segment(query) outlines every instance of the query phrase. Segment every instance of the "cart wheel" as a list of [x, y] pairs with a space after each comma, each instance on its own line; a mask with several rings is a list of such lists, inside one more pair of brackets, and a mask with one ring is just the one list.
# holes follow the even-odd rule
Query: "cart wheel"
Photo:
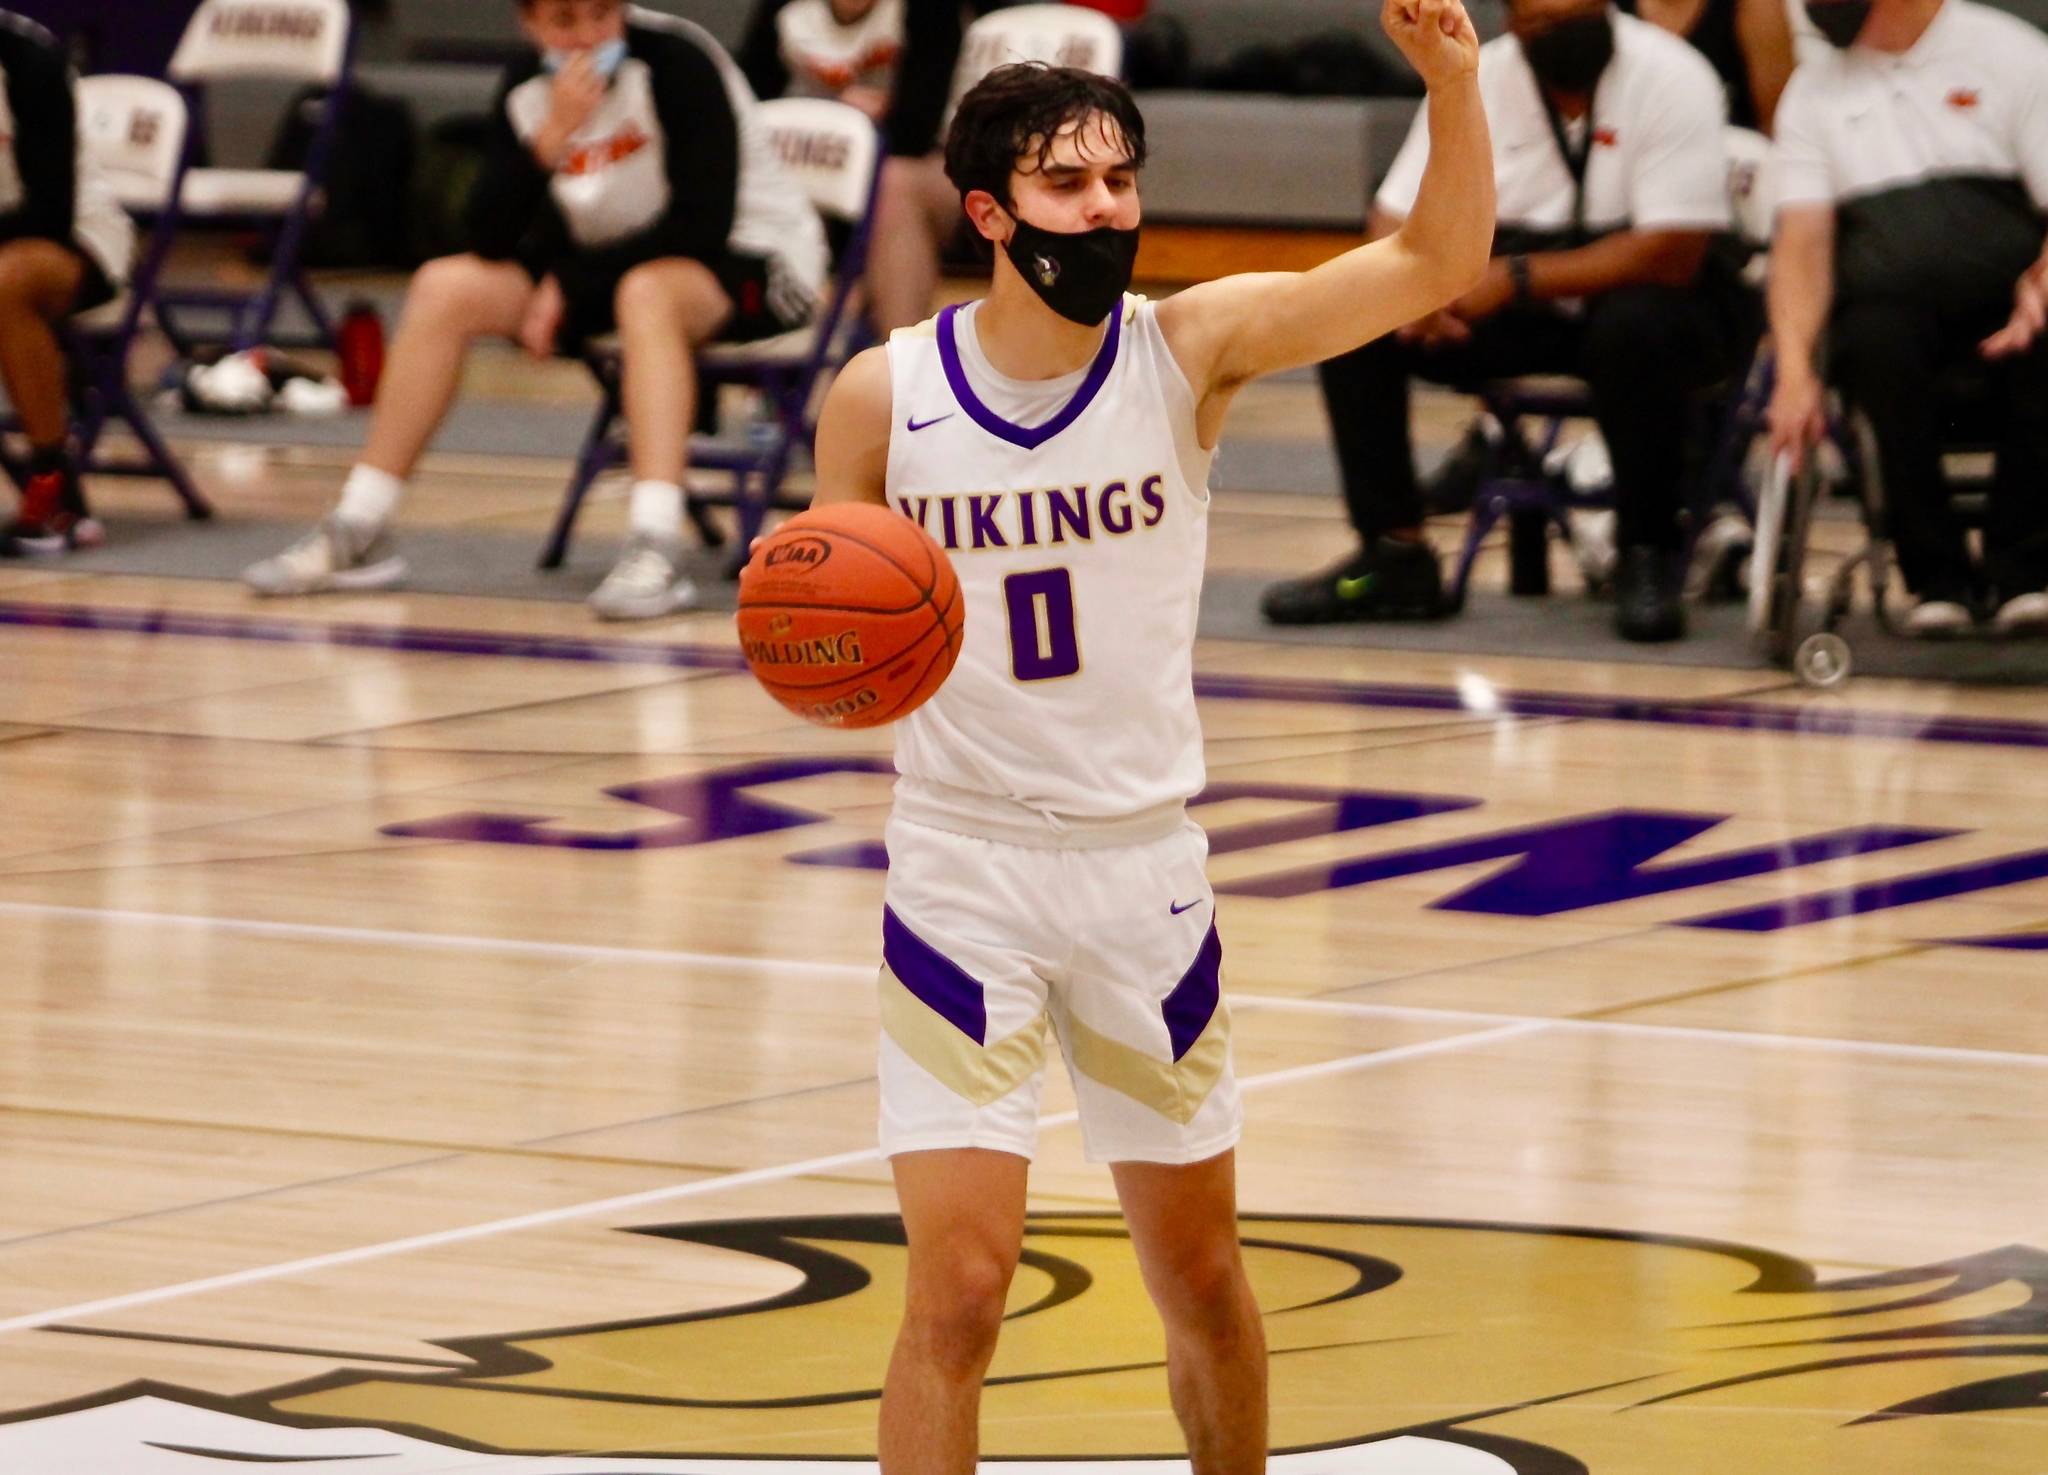
[[1828, 630], [1809, 636], [1799, 644], [1794, 663], [1794, 670], [1802, 685], [1823, 690], [1835, 688], [1845, 682], [1853, 668], [1853, 656], [1850, 646], [1842, 637]]

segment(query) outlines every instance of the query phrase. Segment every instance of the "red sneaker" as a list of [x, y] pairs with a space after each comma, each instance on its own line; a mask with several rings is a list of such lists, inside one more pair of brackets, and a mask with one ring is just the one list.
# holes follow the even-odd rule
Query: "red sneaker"
[[17, 516], [4, 534], [4, 550], [11, 554], [34, 553], [59, 553], [73, 548], [97, 546], [104, 541], [104, 527], [90, 515], [75, 478], [60, 471], [31, 476], [23, 490]]

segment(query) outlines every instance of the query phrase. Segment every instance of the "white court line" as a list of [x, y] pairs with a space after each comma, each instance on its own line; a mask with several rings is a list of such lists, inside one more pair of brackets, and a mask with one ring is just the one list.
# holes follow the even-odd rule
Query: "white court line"
[[1605, 1033], [1724, 1042], [1777, 1049], [1806, 1049], [1833, 1053], [2026, 1066], [2048, 1068], [2048, 1054], [1947, 1046], [1740, 1031], [1703, 1026], [1663, 1025], [1627, 1021], [1578, 1019], [1411, 1006], [1381, 1005], [1324, 999], [1301, 999], [1259, 995], [1232, 995], [1232, 1009], [1270, 1009], [1277, 1012], [1332, 1013], [1453, 1022], [1541, 1023], [1562, 1032]]
[[[0, 915], [37, 916], [162, 925], [245, 935], [299, 938], [480, 953], [659, 965], [723, 967], [746, 971], [867, 981], [875, 977], [876, 965], [835, 964], [740, 955], [521, 940], [485, 936], [329, 926], [46, 904], [0, 902]], [[1768, 1047], [2048, 1066], [2048, 1054], [1808, 1036], [1785, 1036], [1703, 1027], [1531, 1016], [1492, 1012], [1235, 993], [1232, 1007], [1487, 1023], [1541, 1023], [1558, 1029], [1717, 1039]]]
[[[811, 1175], [882, 1159], [880, 1147], [871, 1148], [654, 1189], [249, 1269], [0, 1320], [0, 1335], [95, 1317], [143, 1306], [536, 1228], [638, 1210], [700, 1196]], [[1422, 1056], [1448, 1052], [1549, 1028], [1548, 1021], [1517, 1022], [1471, 1034], [1265, 1073], [1240, 1080], [1240, 1090], [1249, 1091], [1335, 1074], [1360, 1072]], [[1041, 1127], [1072, 1126], [1080, 1117], [1072, 1110], [1042, 1119]]]
[[563, 959], [580, 962], [619, 961], [678, 966], [710, 966], [784, 974], [873, 980], [879, 965], [856, 965], [784, 960], [754, 956], [536, 941], [461, 934], [448, 934], [307, 924], [47, 904], [0, 902], [0, 915], [81, 919], [161, 925], [232, 934], [349, 942], [439, 950]]

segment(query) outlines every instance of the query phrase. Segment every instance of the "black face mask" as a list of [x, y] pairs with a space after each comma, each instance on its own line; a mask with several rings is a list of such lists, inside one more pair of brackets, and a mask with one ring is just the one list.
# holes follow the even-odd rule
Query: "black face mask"
[[1056, 233], [1019, 220], [1006, 249], [1009, 259], [1040, 299], [1058, 315], [1083, 326], [1099, 326], [1116, 309], [1132, 280], [1140, 235], [1139, 229], [1121, 230], [1107, 226], [1079, 233]]
[[1599, 14], [1567, 19], [1519, 40], [1530, 67], [1540, 82], [1559, 92], [1581, 94], [1589, 92], [1613, 57], [1615, 43], [1611, 21], [1605, 11]]
[[1823, 3], [1810, 3], [1805, 6], [1806, 14], [1823, 36], [1837, 49], [1845, 49], [1853, 43], [1867, 21], [1872, 9], [1872, 0], [1823, 0]]

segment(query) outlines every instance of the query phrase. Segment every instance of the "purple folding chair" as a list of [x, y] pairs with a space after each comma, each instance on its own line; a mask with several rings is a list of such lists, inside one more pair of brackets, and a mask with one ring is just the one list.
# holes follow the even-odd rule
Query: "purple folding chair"
[[[701, 394], [714, 397], [722, 385], [750, 386], [760, 394], [763, 414], [739, 444], [700, 435], [691, 441], [691, 469], [729, 475], [730, 491], [689, 493], [688, 511], [708, 546], [719, 546], [723, 535], [705, 513], [710, 506], [730, 506], [738, 513], [740, 549], [747, 548], [771, 510], [796, 510], [806, 504], [784, 498], [782, 487], [795, 447], [812, 448], [815, 434], [814, 403], [824, 379], [851, 357], [861, 330], [853, 302], [865, 269], [883, 157], [878, 132], [867, 116], [846, 104], [820, 99], [783, 99], [761, 104], [761, 118], [786, 169], [798, 179], [820, 213], [852, 226], [819, 315], [804, 329], [754, 343], [708, 345], [696, 358]], [[600, 385], [601, 399], [539, 566], [552, 570], [563, 562], [584, 497], [599, 474], [628, 460], [622, 417], [622, 357], [615, 335], [588, 344], [583, 359]]]
[[[154, 217], [155, 228], [126, 289], [112, 302], [69, 319], [59, 330], [70, 368], [73, 407], [72, 434], [80, 471], [88, 474], [156, 477], [169, 481], [193, 519], [209, 518], [212, 509], [156, 429], [130, 387], [127, 363], [151, 306], [158, 275], [169, 250], [177, 221], [177, 199], [188, 157], [188, 117], [185, 99], [175, 88], [149, 77], [106, 75], [82, 79], [78, 88], [81, 147], [129, 212]], [[116, 420], [142, 444], [141, 457], [117, 459], [99, 453], [103, 432]], [[0, 453], [0, 463], [18, 484], [25, 481], [26, 463], [13, 453]]]
[[[165, 287], [156, 302], [157, 321], [181, 353], [189, 356], [196, 343], [225, 343], [233, 351], [284, 341], [273, 333], [273, 322], [287, 298], [296, 299], [311, 319], [314, 332], [306, 344], [333, 347], [333, 323], [305, 275], [299, 259], [305, 235], [321, 201], [322, 180], [338, 129], [352, 71], [355, 37], [348, 0], [202, 0], [168, 67], [171, 80], [185, 89], [196, 118], [207, 85], [239, 79], [276, 79], [324, 89], [303, 170], [190, 168], [179, 201], [187, 227], [268, 233], [272, 260], [263, 285], [254, 292], [199, 286]], [[191, 328], [187, 313], [226, 323], [225, 329], [205, 334]]]

